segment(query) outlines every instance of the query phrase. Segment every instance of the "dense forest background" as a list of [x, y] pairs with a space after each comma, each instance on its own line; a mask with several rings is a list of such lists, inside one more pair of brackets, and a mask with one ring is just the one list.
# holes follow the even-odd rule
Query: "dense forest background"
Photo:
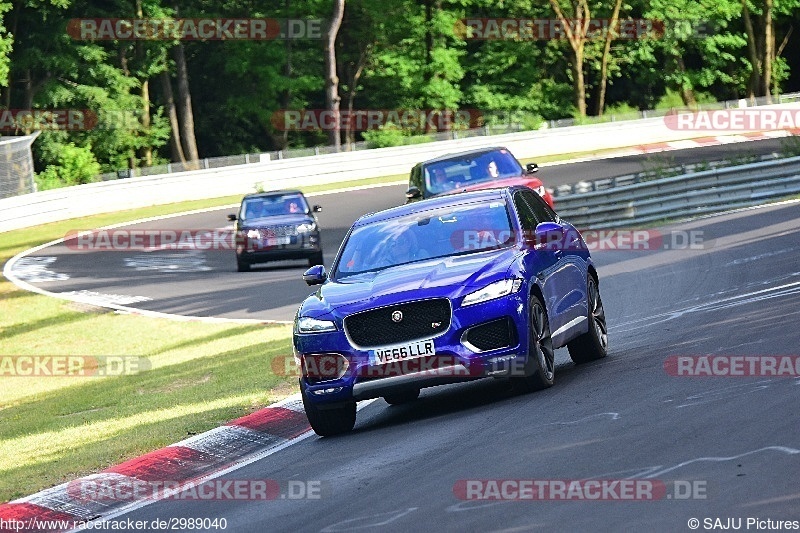
[[[692, 107], [702, 102], [766, 96], [800, 90], [800, 0], [543, 0], [539, 2], [472, 0], [279, 0], [274, 2], [187, 0], [178, 5], [159, 0], [0, 0], [0, 107], [7, 110], [87, 109], [103, 124], [117, 124], [80, 131], [44, 130], [33, 146], [40, 189], [90, 181], [99, 173], [199, 158], [341, 143], [386, 136], [409, 136], [432, 128], [387, 124], [382, 131], [284, 131], [274, 117], [283, 110], [322, 109], [479, 110], [485, 122], [512, 120], [532, 129], [547, 120], [668, 107]], [[228, 17], [324, 20], [321, 35], [311, 38], [259, 40], [83, 40], [76, 38], [70, 20], [86, 18], [170, 18]], [[501, 17], [556, 20], [641, 19], [662, 21], [664, 31], [652, 38], [620, 39], [612, 31], [585, 39], [578, 33], [562, 39], [471, 39], [460, 21]]]

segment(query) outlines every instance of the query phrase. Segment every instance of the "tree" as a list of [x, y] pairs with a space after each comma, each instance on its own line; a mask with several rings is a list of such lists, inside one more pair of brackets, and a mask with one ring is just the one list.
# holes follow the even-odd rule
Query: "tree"
[[329, 142], [337, 152], [341, 150], [341, 141], [340, 128], [341, 124], [340, 107], [341, 98], [338, 93], [339, 78], [337, 74], [336, 51], [336, 40], [343, 17], [345, 4], [345, 0], [334, 0], [334, 7], [330, 22], [325, 34], [325, 43], [324, 47], [325, 59], [325, 82], [326, 108], [332, 119], [332, 124], [328, 132]]

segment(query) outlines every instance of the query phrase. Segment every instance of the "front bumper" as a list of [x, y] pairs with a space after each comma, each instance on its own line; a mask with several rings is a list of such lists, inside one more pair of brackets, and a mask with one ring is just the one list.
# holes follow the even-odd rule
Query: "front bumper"
[[270, 246], [264, 246], [252, 239], [243, 240], [237, 243], [236, 250], [237, 261], [250, 264], [271, 261], [289, 259], [301, 259], [308, 258], [321, 251], [321, 240], [318, 232], [308, 234], [301, 234], [289, 237], [290, 243]]
[[[454, 304], [450, 328], [432, 339], [435, 349], [435, 355], [399, 361], [381, 365], [370, 363], [370, 352], [376, 348], [356, 349], [348, 340], [342, 328], [341, 318], [337, 320], [338, 332], [294, 335], [294, 350], [296, 359], [326, 354], [347, 359], [346, 369], [341, 376], [302, 376], [300, 382], [308, 398], [318, 404], [325, 404], [368, 399], [416, 389], [489, 377], [511, 376], [523, 370], [527, 356], [527, 300], [525, 290], [476, 305], [460, 308]], [[497, 322], [504, 319], [511, 334], [502, 347], [478, 347], [468, 340], [475, 327]]]

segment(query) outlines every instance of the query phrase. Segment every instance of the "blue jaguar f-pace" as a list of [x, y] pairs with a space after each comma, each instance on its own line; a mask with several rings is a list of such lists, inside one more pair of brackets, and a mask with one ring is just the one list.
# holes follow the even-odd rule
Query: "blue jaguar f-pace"
[[302, 277], [309, 285], [320, 285], [301, 305], [294, 320], [293, 351], [301, 370], [300, 387], [307, 417], [316, 434], [324, 436], [350, 431], [355, 424], [357, 400], [382, 397], [391, 405], [416, 400], [421, 388], [485, 377], [506, 377], [527, 392], [552, 386], [554, 379], [554, 349], [566, 345], [575, 364], [605, 357], [608, 343], [604, 311], [598, 288], [598, 276], [580, 232], [559, 217], [538, 195], [523, 186], [448, 195], [361, 216], [350, 228], [328, 273], [323, 265], [312, 266]]

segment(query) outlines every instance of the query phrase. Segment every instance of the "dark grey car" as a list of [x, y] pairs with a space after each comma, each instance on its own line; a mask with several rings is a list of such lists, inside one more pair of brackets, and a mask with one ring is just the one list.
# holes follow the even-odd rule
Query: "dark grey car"
[[237, 271], [249, 271], [252, 264], [289, 259], [307, 259], [310, 267], [323, 263], [323, 254], [318, 223], [315, 213], [320, 212], [322, 207], [315, 205], [311, 208], [301, 191], [291, 190], [248, 194], [243, 198], [238, 215], [230, 214], [227, 219], [235, 222], [236, 255]]

